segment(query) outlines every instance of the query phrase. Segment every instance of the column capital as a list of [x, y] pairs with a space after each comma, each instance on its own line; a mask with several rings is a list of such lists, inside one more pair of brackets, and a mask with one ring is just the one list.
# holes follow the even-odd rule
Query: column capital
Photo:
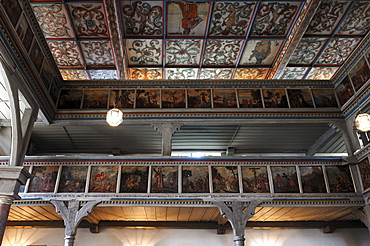
[[28, 178], [32, 177], [31, 176], [27, 169], [21, 166], [0, 166], [0, 181], [2, 185], [0, 187], [0, 197], [4, 197], [8, 198], [10, 197], [14, 199], [20, 199], [19, 195], [18, 194], [20, 186], [25, 184]]

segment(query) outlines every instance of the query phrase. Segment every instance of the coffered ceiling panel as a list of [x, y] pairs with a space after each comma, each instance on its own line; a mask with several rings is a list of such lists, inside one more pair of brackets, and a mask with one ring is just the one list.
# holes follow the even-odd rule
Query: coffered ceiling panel
[[366, 1], [322, 1], [314, 12], [306, 10], [315, 2], [305, 0], [269, 1], [216, 1], [200, 2], [178, 1], [108, 1], [98, 0], [94, 1], [72, 0], [59, 1], [47, 0], [30, 0], [37, 19], [64, 80], [119, 79], [147, 80], [158, 79], [263, 79], [271, 78], [282, 79], [331, 79], [339, 69], [356, 50], [369, 32], [370, 23], [369, 18], [370, 3]]

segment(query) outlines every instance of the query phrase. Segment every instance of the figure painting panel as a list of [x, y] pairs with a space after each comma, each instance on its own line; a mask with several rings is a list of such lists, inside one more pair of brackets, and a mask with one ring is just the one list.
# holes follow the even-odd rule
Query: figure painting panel
[[184, 2], [170, 2], [167, 6], [167, 32], [168, 36], [188, 36], [201, 37], [205, 36], [205, 31], [207, 23], [207, 19], [209, 8], [209, 3], [205, 2], [204, 3]]
[[288, 105], [286, 93], [284, 89], [263, 89], [263, 97], [264, 103], [266, 108], [288, 108]]
[[134, 107], [135, 97], [135, 90], [111, 90], [110, 93], [110, 100], [109, 107], [111, 108], [115, 107], [120, 108], [132, 108]]
[[188, 108], [211, 108], [211, 90], [209, 89], [189, 89], [187, 90], [188, 104]]
[[137, 90], [136, 95], [136, 108], [159, 108], [160, 106], [160, 91], [155, 89], [148, 89], [144, 90]]
[[57, 166], [33, 166], [32, 172], [32, 176], [28, 191], [29, 192], [54, 192], [59, 167]]
[[273, 166], [271, 169], [273, 178], [274, 190], [277, 193], [299, 193], [299, 189], [297, 175], [296, 169], [294, 166], [278, 167]]
[[267, 171], [267, 167], [242, 167], [242, 172], [243, 192], [246, 193], [268, 193], [270, 192], [268, 176]]
[[151, 192], [154, 193], [177, 193], [178, 191], [178, 167], [174, 166], [159, 167], [153, 166], [152, 169], [152, 177]]
[[280, 46], [283, 40], [276, 40], [264, 39], [262, 40], [250, 40], [247, 42], [246, 47], [244, 50], [240, 63], [240, 65], [271, 65]]
[[85, 90], [84, 97], [83, 108], [87, 109], [90, 108], [107, 108], [108, 99], [108, 95], [109, 91], [107, 90]]
[[103, 192], [101, 193], [108, 192], [116, 192], [117, 180], [118, 166], [92, 166], [91, 169], [91, 174], [89, 186], [89, 192]]
[[185, 89], [162, 89], [162, 108], [185, 108], [186, 101], [185, 94]]
[[357, 91], [370, 79], [370, 70], [368, 65], [364, 58], [361, 58], [359, 62], [353, 67], [349, 74], [351, 78], [352, 83], [356, 92]]
[[58, 107], [60, 109], [80, 109], [82, 100], [83, 92], [82, 90], [61, 90], [60, 95]]
[[30, 50], [30, 54], [32, 55], [33, 59], [32, 61], [37, 71], [39, 72], [41, 68], [44, 56], [40, 47], [38, 43], [39, 42], [34, 41], [32, 46]]
[[213, 98], [214, 108], [235, 108], [237, 107], [236, 94], [235, 90], [233, 89], [214, 89], [213, 92]]
[[123, 193], [145, 193], [147, 192], [148, 182], [148, 175], [149, 167], [141, 166], [123, 166], [122, 169], [121, 177], [120, 192]]
[[338, 107], [338, 104], [333, 89], [312, 89], [314, 99], [316, 107]]
[[354, 94], [354, 91], [351, 83], [348, 76], [347, 75], [335, 89], [336, 93], [338, 96], [339, 101], [342, 107]]
[[332, 193], [353, 192], [355, 191], [350, 171], [348, 166], [327, 166], [326, 169], [327, 174], [329, 183], [330, 191]]
[[19, 4], [18, 0], [2, 0], [1, 3], [4, 9], [14, 27], [17, 23], [18, 19], [20, 16], [22, 12], [22, 9], [20, 5]]
[[29, 51], [34, 36], [32, 30], [29, 25], [27, 20], [23, 14], [22, 16], [17, 29], [17, 33], [21, 41], [27, 52]]
[[182, 192], [185, 193], [209, 193], [209, 174], [208, 167], [206, 166], [184, 166], [182, 169]]
[[306, 193], [327, 193], [326, 189], [323, 173], [322, 167], [317, 166], [313, 166], [311, 167], [300, 167], [301, 178], [302, 182], [303, 192]]
[[239, 89], [237, 90], [238, 94], [238, 97], [240, 108], [261, 108], [263, 107], [262, 102], [261, 93], [260, 89]]
[[288, 89], [288, 96], [291, 108], [312, 108], [314, 107], [311, 93], [309, 89]]
[[63, 166], [61, 176], [58, 192], [85, 192], [87, 173], [88, 166]]
[[368, 157], [365, 158], [365, 159], [360, 162], [359, 163], [359, 168], [362, 181], [364, 191], [370, 188], [370, 165]]
[[239, 193], [239, 182], [237, 166], [227, 166], [223, 167], [212, 167], [212, 176], [213, 192], [216, 193]]

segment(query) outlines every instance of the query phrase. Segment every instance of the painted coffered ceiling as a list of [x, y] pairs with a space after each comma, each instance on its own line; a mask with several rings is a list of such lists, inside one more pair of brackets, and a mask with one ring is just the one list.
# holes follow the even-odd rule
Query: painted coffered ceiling
[[127, 79], [296, 79], [331, 79], [342, 65], [348, 60], [365, 39], [370, 27], [370, 1], [283, 1], [212, 1], [192, 2], [160, 1], [120, 1], [108, 0], [100, 1], [72, 0], [30, 0], [35, 14], [46, 39], [52, 54], [64, 80]]

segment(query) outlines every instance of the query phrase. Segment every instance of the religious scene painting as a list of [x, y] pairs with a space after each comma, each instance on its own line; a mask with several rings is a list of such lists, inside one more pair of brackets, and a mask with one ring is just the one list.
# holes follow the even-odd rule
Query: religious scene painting
[[135, 90], [111, 90], [110, 94], [109, 107], [112, 108], [116, 107], [119, 108], [132, 108], [134, 107], [135, 99]]
[[355, 192], [354, 187], [350, 171], [348, 166], [327, 166], [326, 169], [327, 174], [329, 183], [330, 191], [332, 193], [351, 192]]
[[268, 176], [267, 169], [267, 167], [242, 167], [242, 174], [243, 192], [246, 193], [266, 193], [270, 192]]
[[331, 89], [312, 89], [312, 91], [314, 99], [315, 104], [317, 108], [322, 107], [338, 107], [338, 103], [337, 102], [336, 97], [333, 90]]
[[14, 27], [17, 23], [18, 19], [20, 16], [22, 12], [22, 9], [20, 5], [19, 4], [18, 0], [2, 0], [1, 3], [4, 9]]
[[144, 90], [137, 90], [136, 95], [136, 108], [159, 108], [160, 106], [160, 90], [152, 89], [148, 89]]
[[167, 6], [167, 36], [186, 36], [201, 37], [205, 36], [205, 32], [207, 23], [207, 19], [209, 8], [209, 3], [205, 2], [204, 3], [184, 2], [169, 2]]
[[178, 167], [174, 166], [159, 167], [153, 166], [152, 169], [152, 177], [151, 192], [156, 193], [177, 193], [178, 191]]
[[37, 71], [39, 72], [41, 68], [43, 60], [44, 57], [40, 47], [37, 41], [34, 41], [32, 46], [30, 50], [30, 54], [32, 54], [33, 59], [32, 61]]
[[272, 174], [273, 178], [274, 190], [277, 193], [299, 193], [299, 189], [297, 175], [296, 169], [294, 166], [278, 167], [272, 166], [271, 169]]
[[347, 75], [335, 89], [336, 93], [338, 96], [339, 101], [342, 107], [354, 94], [354, 91], [351, 83], [348, 76]]
[[186, 105], [185, 98], [185, 89], [162, 89], [162, 108], [185, 108], [185, 103]]
[[187, 193], [209, 193], [209, 174], [208, 167], [206, 166], [200, 166], [192, 167], [184, 166], [182, 169], [182, 192]]
[[239, 183], [237, 166], [227, 166], [223, 167], [212, 167], [212, 176], [213, 192], [216, 193], [236, 193], [240, 192], [239, 189]]
[[314, 107], [311, 93], [309, 89], [288, 89], [287, 92], [288, 92], [288, 96], [291, 108], [310, 108]]
[[82, 90], [61, 90], [59, 100], [58, 108], [61, 109], [80, 109], [82, 100], [83, 92]]
[[108, 99], [109, 91], [107, 90], [85, 90], [83, 103], [83, 107], [84, 109], [93, 108], [107, 108]]
[[265, 39], [263, 40], [249, 40], [247, 43], [240, 62], [241, 65], [271, 65], [281, 44], [283, 40], [273, 40]]
[[238, 97], [240, 108], [261, 108], [263, 107], [262, 102], [261, 93], [260, 89], [239, 89], [237, 90], [238, 94]]
[[58, 192], [85, 192], [86, 181], [87, 175], [87, 171], [88, 167], [86, 166], [63, 166], [60, 181]]
[[365, 159], [359, 162], [359, 167], [361, 178], [362, 179], [363, 189], [366, 190], [369, 188], [370, 188], [370, 165], [368, 157], [365, 158]]
[[288, 105], [286, 93], [284, 89], [263, 89], [263, 98], [265, 106], [265, 108], [288, 108]]
[[357, 91], [370, 79], [370, 70], [368, 65], [364, 58], [361, 58], [357, 63], [352, 69], [349, 73], [352, 83], [356, 92]]
[[143, 166], [123, 166], [122, 169], [121, 177], [120, 192], [123, 193], [145, 193], [147, 192], [148, 184], [148, 175], [149, 167]]
[[23, 14], [18, 25], [17, 32], [18, 36], [20, 39], [27, 52], [29, 51], [34, 36], [32, 30], [29, 25], [27, 20]]
[[322, 167], [317, 166], [314, 166], [310, 167], [299, 167], [300, 171], [303, 190], [304, 193], [326, 193], [326, 187], [323, 172]]
[[234, 89], [214, 89], [213, 92], [213, 98], [214, 108], [235, 108], [237, 107], [236, 94]]
[[91, 169], [91, 174], [89, 186], [89, 192], [116, 192], [117, 180], [118, 166], [92, 166]]
[[59, 168], [58, 166], [33, 166], [32, 172], [32, 176], [30, 184], [28, 190], [28, 192], [54, 192], [57, 177]]
[[211, 108], [211, 90], [209, 89], [189, 89], [187, 90], [188, 104], [188, 108]]

